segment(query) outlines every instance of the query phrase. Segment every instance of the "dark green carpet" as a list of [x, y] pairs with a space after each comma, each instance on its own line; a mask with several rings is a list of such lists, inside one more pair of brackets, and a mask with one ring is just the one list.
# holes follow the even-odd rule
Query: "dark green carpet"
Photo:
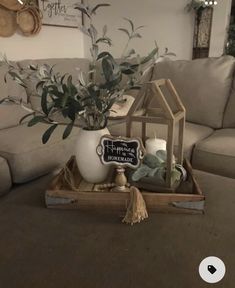
[[[50, 180], [50, 175], [25, 185], [17, 187], [8, 195], [0, 199], [0, 288], [76, 288], [113, 288], [117, 287], [140, 288], [187, 288], [216, 287], [233, 288], [235, 283], [235, 180], [198, 173], [203, 190], [207, 197], [207, 203], [206, 214], [202, 216], [181, 215], [151, 214], [148, 220], [132, 227], [122, 224], [119, 218], [114, 215], [99, 215], [76, 211], [65, 211], [49, 210], [44, 207], [44, 190]], [[198, 272], [198, 266], [201, 260], [208, 256], [218, 256], [225, 262], [227, 270], [226, 275], [222, 282], [214, 285], [204, 283], [200, 278]]]

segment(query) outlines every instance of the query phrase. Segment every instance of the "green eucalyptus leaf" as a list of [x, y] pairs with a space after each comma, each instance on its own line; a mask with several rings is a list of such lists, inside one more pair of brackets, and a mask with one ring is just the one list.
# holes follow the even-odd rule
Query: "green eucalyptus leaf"
[[16, 79], [15, 81], [21, 86], [24, 88], [27, 88], [27, 85], [22, 82], [20, 82], [20, 81]]
[[135, 66], [128, 62], [124, 62], [120, 64], [120, 68], [122, 73], [126, 75], [130, 75], [136, 73], [138, 66], [138, 65]]
[[128, 30], [124, 28], [118, 28], [118, 30], [123, 32], [129, 37], [127, 38], [131, 38], [131, 36]]
[[42, 143], [45, 144], [47, 143], [52, 134], [56, 128], [57, 128], [58, 124], [53, 124], [51, 127], [46, 130], [42, 137]]
[[147, 176], [150, 177], [154, 177], [161, 168], [160, 167], [156, 167], [156, 168], [150, 170]]
[[113, 57], [109, 52], [105, 51], [103, 52], [102, 52], [98, 55], [97, 60], [99, 60], [105, 57], [113, 58]]
[[30, 64], [29, 66], [30, 70], [37, 71], [38, 67], [35, 65]]
[[104, 113], [108, 112], [111, 108], [115, 102], [116, 100], [116, 98], [113, 98], [113, 100], [112, 98], [103, 112]]
[[144, 25], [140, 25], [142, 26], [138, 26], [135, 30], [136, 31], [145, 27]]
[[142, 59], [140, 64], [145, 64], [146, 63], [152, 59], [153, 59], [156, 54], [157, 54], [159, 49], [157, 47], [153, 49], [148, 55], [149, 56], [147, 56]]
[[60, 83], [63, 84], [65, 77], [69, 74], [68, 73], [64, 74], [61, 78]]
[[50, 94], [58, 98], [62, 98], [64, 94], [65, 93], [63, 93], [57, 90], [59, 89], [57, 87], [53, 87], [53, 89], [50, 89], [49, 92]]
[[63, 139], [66, 139], [71, 133], [74, 126], [74, 122], [72, 122], [68, 124], [64, 131], [63, 135]]
[[62, 97], [61, 97], [59, 102], [61, 107], [64, 108], [66, 106], [69, 96], [69, 94], [68, 93], [64, 93]]
[[112, 42], [110, 38], [106, 37], [103, 37], [96, 40], [96, 42], [97, 44], [101, 42], [101, 43], [108, 44], [110, 47], [112, 44]]
[[37, 90], [42, 87], [43, 87], [43, 85], [47, 82], [43, 81], [39, 81], [36, 85], [36, 90]]
[[166, 150], [158, 150], [156, 153], [156, 157], [157, 157], [160, 163], [166, 162], [167, 160], [167, 154]]
[[17, 78], [18, 79], [22, 81], [23, 81], [21, 77], [20, 78], [20, 74], [19, 76], [16, 72], [10, 71], [8, 72], [9, 74], [13, 79], [14, 80]]
[[80, 70], [78, 72], [78, 78], [80, 85], [85, 86], [86, 86], [86, 82], [84, 78], [84, 72]]
[[107, 117], [104, 115], [103, 116], [103, 126], [102, 124], [101, 129], [105, 129], [103, 128], [107, 127], [108, 121]]
[[159, 157], [157, 157], [154, 155], [150, 154], [146, 154], [144, 157], [143, 162], [144, 164], [153, 169], [159, 167], [161, 163], [158, 158]]
[[73, 121], [75, 121], [76, 115], [76, 111], [77, 113], [76, 108], [74, 105], [68, 105], [70, 106], [66, 109], [67, 113], [66, 111], [68, 117]]
[[48, 112], [47, 101], [48, 92], [47, 88], [43, 88], [43, 92], [41, 98], [41, 104], [42, 110], [47, 116], [49, 112], [49, 110]]
[[75, 99], [72, 99], [70, 100], [71, 102], [69, 107], [74, 107], [76, 113], [81, 111], [84, 110], [83, 105], [82, 107], [81, 102]]
[[69, 75], [67, 79], [67, 84], [68, 86], [72, 85], [72, 75]]
[[73, 96], [77, 94], [77, 89], [73, 83], [72, 82], [72, 76], [70, 75], [67, 80], [67, 84], [68, 90], [69, 95], [73, 97]]
[[156, 171], [154, 176], [162, 180], [163, 181], [165, 181], [165, 177], [166, 171], [165, 167], [161, 167]]
[[103, 71], [106, 81], [111, 81], [113, 73], [113, 65], [111, 61], [109, 60], [111, 59], [103, 58], [102, 61], [102, 67]]
[[68, 89], [66, 84], [63, 84], [62, 87], [64, 93], [68, 93]]
[[151, 170], [151, 168], [150, 168], [146, 165], [142, 164], [132, 175], [132, 180], [135, 181], [139, 181], [141, 178], [146, 177]]
[[63, 108], [61, 111], [62, 114], [64, 118], [67, 118], [68, 116], [68, 108]]
[[129, 19], [124, 17], [123, 19], [129, 22], [130, 25], [132, 30], [132, 34], [134, 31], [134, 25], [133, 21]]
[[78, 7], [73, 8], [76, 9], [83, 13], [90, 18], [91, 18], [90, 14], [89, 13], [85, 8], [81, 7], [80, 7], [76, 6]]
[[22, 124], [23, 121], [29, 117], [34, 115], [35, 113], [34, 112], [32, 113], [27, 114], [20, 119], [19, 124]]
[[88, 27], [88, 31], [92, 40], [92, 43], [95, 43], [97, 36], [98, 33], [95, 27], [91, 24], [89, 28]]
[[102, 101], [97, 97], [95, 97], [95, 102], [97, 107], [100, 112], [101, 112], [103, 108]]
[[98, 32], [94, 25], [92, 24], [90, 25], [91, 29], [94, 39], [95, 41], [97, 38]]
[[107, 25], [104, 25], [103, 28], [103, 37], [105, 37], [107, 33], [108, 29]]
[[171, 176], [172, 183], [173, 183], [177, 181], [180, 181], [181, 177], [181, 175], [180, 171], [179, 171], [175, 169], [173, 171], [172, 169]]
[[78, 25], [78, 29], [84, 34], [87, 36], [91, 36], [90, 35], [87, 28], [82, 25]]
[[23, 80], [20, 75], [15, 72], [11, 71], [8, 72], [8, 73], [12, 78], [12, 79], [18, 83], [20, 85], [25, 88], [27, 88], [26, 84], [23, 82]]
[[99, 9], [101, 7], [106, 7], [110, 6], [110, 4], [104, 3], [100, 4], [99, 4], [94, 7], [91, 12], [93, 13], [91, 14], [95, 14], [98, 8]]
[[90, 47], [90, 52], [93, 59], [96, 60], [97, 58], [98, 53], [99, 49], [98, 44], [97, 46], [98, 41], [97, 43], [98, 39], [96, 42], [96, 44], [93, 44], [91, 49]]
[[31, 119], [28, 123], [28, 127], [31, 127], [41, 122], [43, 122], [44, 124], [45, 120], [45, 116], [33, 116], [35, 117]]
[[100, 83], [100, 88], [102, 89], [106, 89], [110, 91], [116, 90], [115, 89], [115, 88], [119, 83], [120, 85], [121, 79], [122, 81], [122, 77], [121, 73], [117, 75], [115, 76], [117, 77], [113, 77], [113, 80], [109, 81], [105, 82], [107, 83], [101, 84]]

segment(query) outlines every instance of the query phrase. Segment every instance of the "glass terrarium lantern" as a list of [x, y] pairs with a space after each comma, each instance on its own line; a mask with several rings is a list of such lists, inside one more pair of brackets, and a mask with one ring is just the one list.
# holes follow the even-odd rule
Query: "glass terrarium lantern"
[[[171, 178], [174, 160], [178, 164], [183, 164], [183, 145], [184, 141], [185, 119], [186, 112], [181, 100], [177, 92], [172, 83], [169, 79], [162, 79], [146, 83], [142, 88], [140, 92], [137, 96], [127, 115], [127, 122], [126, 131], [127, 137], [131, 137], [132, 126], [133, 122], [138, 122], [142, 124], [142, 138], [144, 143], [146, 139], [147, 123], [165, 124], [167, 131], [167, 145], [166, 150], [167, 154], [166, 165], [166, 176], [165, 187], [171, 189], [173, 185]], [[178, 146], [176, 152], [174, 149], [176, 129], [176, 125], [178, 125]], [[152, 103], [157, 104], [157, 108], [153, 107]], [[158, 128], [156, 126], [156, 133]]]

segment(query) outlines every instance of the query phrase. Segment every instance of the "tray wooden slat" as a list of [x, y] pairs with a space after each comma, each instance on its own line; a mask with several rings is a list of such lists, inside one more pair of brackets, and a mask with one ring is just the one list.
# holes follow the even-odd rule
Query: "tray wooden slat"
[[[62, 172], [54, 178], [45, 195], [46, 206], [49, 208], [66, 209], [97, 210], [110, 212], [112, 211], [125, 212], [128, 206], [130, 196], [128, 192], [111, 192], [108, 187], [106, 190], [98, 191], [94, 191], [96, 185], [85, 182], [82, 178], [76, 166], [72, 168], [69, 161], [67, 165], [76, 176], [76, 183], [78, 188], [75, 192], [70, 190], [66, 187], [63, 187], [63, 174]], [[191, 166], [188, 162], [185, 166], [187, 170], [189, 177], [188, 181], [191, 181], [192, 185], [192, 190], [189, 194], [177, 193], [159, 193], [144, 191], [142, 189], [142, 194], [149, 212], [184, 213], [194, 214], [203, 213], [204, 209], [205, 196], [203, 194], [192, 172]], [[112, 177], [110, 175], [108, 182], [112, 181]]]

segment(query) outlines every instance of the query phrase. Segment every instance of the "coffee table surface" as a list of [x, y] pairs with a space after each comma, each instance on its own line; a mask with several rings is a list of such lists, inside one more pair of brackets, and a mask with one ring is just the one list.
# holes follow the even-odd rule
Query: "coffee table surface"
[[166, 288], [171, 287], [192, 288], [211, 287], [200, 279], [198, 272], [198, 266], [202, 259], [208, 256], [216, 256], [224, 260], [227, 270], [226, 277], [216, 287], [233, 288], [235, 281], [235, 254], [234, 247], [235, 231], [234, 227], [235, 215], [235, 180], [203, 173], [196, 170], [196, 176], [206, 197], [206, 215], [150, 214], [149, 219], [132, 227], [125, 225], [114, 215], [81, 212], [76, 210], [68, 211], [46, 209], [44, 205], [44, 192], [52, 176], [46, 176], [35, 181], [15, 188], [5, 197], [0, 199], [0, 253], [1, 257], [0, 266], [0, 282], [3, 287], [58, 287], [90, 287], [108, 288], [123, 287], [157, 287]]

